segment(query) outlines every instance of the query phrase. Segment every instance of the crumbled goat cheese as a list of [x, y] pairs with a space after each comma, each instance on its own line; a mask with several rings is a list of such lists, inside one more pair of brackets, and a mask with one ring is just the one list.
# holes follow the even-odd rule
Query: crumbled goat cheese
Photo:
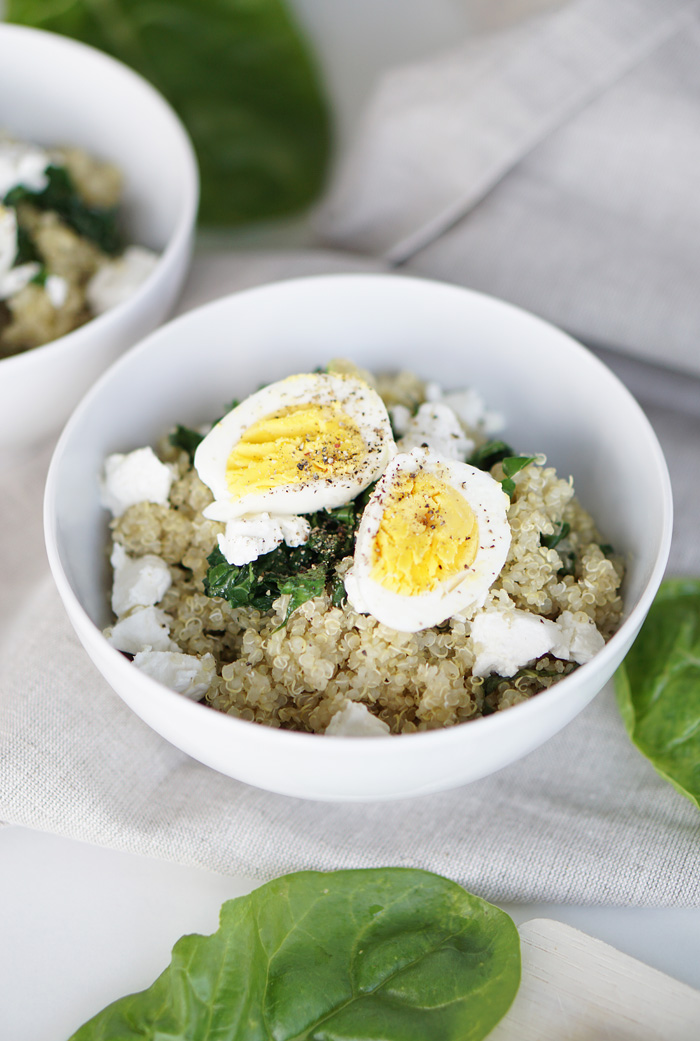
[[50, 164], [50, 157], [46, 152], [36, 146], [3, 138], [0, 142], [0, 198], [2, 198], [13, 188], [20, 185], [34, 192], [42, 192], [48, 185], [47, 168]]
[[471, 643], [475, 657], [473, 675], [487, 676], [493, 673], [506, 677], [513, 676], [519, 669], [527, 666], [546, 653], [557, 658], [583, 664], [588, 661], [603, 647], [605, 642], [592, 619], [578, 617], [566, 610], [554, 621], [517, 609], [496, 610], [488, 609], [477, 613], [471, 623]]
[[403, 435], [397, 443], [397, 447], [400, 452], [410, 452], [413, 448], [426, 446], [439, 456], [460, 461], [464, 461], [474, 450], [475, 442], [465, 434], [459, 419], [453, 410], [443, 402], [428, 402], [421, 405], [405, 426]]
[[550, 651], [555, 657], [574, 661], [579, 664], [584, 664], [592, 659], [605, 645], [605, 641], [592, 619], [587, 616], [576, 616], [572, 611], [563, 611], [556, 622], [560, 632], [559, 638]]
[[54, 309], [59, 309], [65, 304], [68, 293], [69, 286], [67, 280], [58, 275], [49, 275], [46, 279], [44, 288]]
[[114, 572], [112, 594], [112, 608], [117, 617], [121, 617], [136, 607], [145, 607], [157, 604], [171, 585], [172, 580], [170, 570], [165, 561], [153, 554], [147, 554], [138, 558], [128, 556], [123, 546], [115, 542], [111, 557], [111, 562]]
[[520, 669], [552, 650], [560, 635], [560, 630], [556, 623], [537, 615], [517, 609], [502, 611], [487, 609], [476, 614], [471, 623], [471, 643], [475, 658], [472, 671], [475, 676], [487, 676], [493, 673], [506, 677], [512, 676]]
[[109, 642], [119, 650], [128, 653], [135, 654], [143, 650], [178, 651], [180, 647], [169, 637], [171, 618], [161, 609], [154, 606], [149, 606], [135, 610], [121, 619], [112, 627], [104, 632]]
[[325, 735], [351, 737], [368, 737], [383, 736], [390, 733], [390, 728], [385, 722], [372, 714], [364, 704], [347, 699], [341, 709], [335, 712], [325, 731]]
[[199, 701], [208, 690], [216, 673], [216, 664], [212, 653], [205, 653], [201, 659], [196, 656], [177, 652], [152, 650], [136, 653], [133, 663], [142, 671], [163, 685], [195, 701]]
[[173, 469], [160, 461], [150, 447], [144, 447], [125, 455], [113, 454], [105, 460], [104, 475], [100, 482], [100, 498], [102, 505], [111, 511], [115, 517], [121, 516], [129, 506], [145, 501], [158, 504], [167, 504], [170, 490], [174, 477]]
[[427, 383], [425, 390], [425, 394], [427, 402], [440, 402], [450, 407], [467, 429], [481, 432], [486, 435], [490, 436], [502, 430], [505, 424], [502, 414], [487, 409], [484, 400], [476, 390], [469, 388], [463, 390], [445, 393], [437, 383]]
[[258, 514], [248, 514], [227, 522], [225, 533], [218, 535], [219, 549], [230, 564], [241, 566], [273, 550], [284, 541], [290, 547], [300, 546], [307, 541], [311, 528], [309, 523], [304, 517], [296, 516], [273, 515], [264, 511]]
[[89, 305], [94, 314], [102, 314], [126, 300], [141, 286], [150, 275], [158, 261], [158, 255], [150, 250], [139, 246], [129, 246], [121, 256], [105, 264], [93, 275], [86, 287], [86, 297]]

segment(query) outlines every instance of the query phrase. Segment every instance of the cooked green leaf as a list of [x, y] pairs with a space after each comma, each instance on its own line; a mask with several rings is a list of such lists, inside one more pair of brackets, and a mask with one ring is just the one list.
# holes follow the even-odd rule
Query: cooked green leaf
[[318, 565], [288, 578], [279, 584], [279, 593], [284, 594], [289, 594], [290, 598], [284, 621], [285, 625], [292, 613], [301, 605], [324, 591], [326, 584], [326, 566]]
[[547, 548], [555, 548], [561, 541], [567, 537], [570, 531], [570, 524], [567, 522], [558, 522], [553, 533], [549, 535], [540, 534], [540, 544]]
[[170, 444], [187, 452], [192, 463], [195, 452], [199, 444], [203, 439], [203, 435], [197, 431], [179, 424], [178, 424], [169, 436], [169, 440]]
[[515, 483], [512, 479], [515, 475], [527, 466], [534, 462], [536, 457], [532, 456], [507, 456], [501, 459], [501, 465], [506, 478], [501, 482], [501, 486], [508, 496], [512, 498], [516, 488]]
[[495, 464], [502, 461], [506, 456], [512, 456], [513, 451], [510, 445], [501, 440], [489, 440], [476, 449], [469, 460], [470, 465], [489, 472]]
[[331, 510], [322, 510], [306, 516], [312, 528], [307, 541], [299, 547], [290, 548], [283, 544], [247, 565], [239, 566], [229, 564], [217, 546], [207, 559], [210, 566], [204, 584], [205, 595], [224, 597], [234, 606], [251, 605], [262, 611], [270, 610], [273, 601], [281, 594], [291, 594], [284, 625], [298, 606], [327, 589], [336, 604], [338, 596], [335, 565], [353, 552], [357, 516], [353, 502]]
[[618, 705], [626, 728], [633, 742], [660, 774], [700, 808], [700, 579], [674, 579], [663, 582], [637, 638], [616, 674], [615, 683]]
[[119, 58], [150, 80], [169, 100], [186, 124], [197, 152], [202, 182], [201, 218], [204, 223], [230, 225], [292, 213], [310, 204], [322, 186], [329, 153], [329, 117], [314, 63], [282, 0], [122, 0], [118, 3], [96, 3], [92, 0], [7, 0], [6, 20], [71, 36]]
[[210, 936], [186, 935], [174, 946], [171, 964], [149, 989], [113, 1003], [78, 1030], [70, 1041], [131, 1041], [160, 1038], [174, 1041], [354, 1041], [481, 1041], [504, 1015], [518, 990], [520, 975], [519, 935], [511, 919], [503, 912], [438, 875], [405, 867], [331, 872], [302, 872], [282, 877], [222, 906], [219, 930]]
[[9, 190], [4, 199], [6, 205], [14, 206], [27, 201], [40, 210], [54, 212], [78, 234], [92, 242], [107, 254], [113, 255], [122, 251], [124, 244], [117, 226], [117, 209], [89, 206], [78, 193], [67, 170], [63, 167], [52, 165], [46, 168], [47, 186], [40, 191], [33, 191], [22, 185], [18, 185]]

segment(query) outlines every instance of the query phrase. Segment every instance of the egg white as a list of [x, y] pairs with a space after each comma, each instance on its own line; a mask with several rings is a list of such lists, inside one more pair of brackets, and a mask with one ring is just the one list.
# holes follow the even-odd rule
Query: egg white
[[[345, 580], [346, 588], [351, 605], [395, 630], [414, 632], [437, 625], [459, 612], [482, 606], [490, 588], [505, 564], [511, 540], [507, 514], [510, 501], [498, 482], [488, 473], [462, 462], [438, 457], [427, 449], [418, 448], [408, 453], [397, 454], [389, 464], [364, 511], [357, 533], [354, 563]], [[476, 518], [480, 538], [474, 563], [459, 573], [448, 577], [434, 589], [410, 595], [393, 592], [372, 577], [374, 544], [392, 486], [403, 472], [415, 473], [426, 471], [443, 480], [464, 497]]]
[[[266, 512], [278, 515], [299, 515], [325, 508], [331, 509], [346, 504], [377, 479], [397, 451], [387, 410], [380, 396], [364, 381], [354, 376], [334, 373], [298, 374], [266, 386], [246, 399], [215, 425], [196, 450], [194, 464], [200, 478], [211, 489], [215, 501], [203, 511], [207, 518], [226, 522], [244, 515]], [[226, 471], [228, 458], [249, 427], [283, 408], [308, 403], [322, 405], [337, 404], [357, 426], [367, 448], [366, 454], [351, 474], [301, 479], [297, 482], [234, 496], [228, 485]]]

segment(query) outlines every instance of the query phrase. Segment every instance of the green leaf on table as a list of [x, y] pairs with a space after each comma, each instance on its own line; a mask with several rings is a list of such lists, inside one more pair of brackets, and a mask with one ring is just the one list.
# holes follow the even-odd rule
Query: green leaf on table
[[6, 20], [70, 36], [105, 51], [137, 70], [167, 97], [189, 130], [197, 153], [202, 185], [200, 220], [207, 225], [233, 225], [295, 213], [308, 205], [320, 191], [324, 180], [330, 146], [329, 115], [314, 62], [303, 39], [282, 0], [124, 0], [100, 3], [89, 0], [6, 0]]
[[629, 736], [637, 747], [650, 761], [659, 774], [700, 808], [700, 579], [671, 579], [663, 582], [637, 638], [615, 676], [615, 684], [618, 706]]
[[339, 1041], [481, 1041], [507, 1011], [518, 989], [520, 976], [519, 934], [508, 915], [439, 875], [406, 867], [329, 872], [302, 872], [284, 876], [222, 906], [219, 930], [210, 936], [186, 935], [175, 944], [170, 965], [149, 989], [113, 1003], [79, 1029], [70, 1041], [124, 1041], [161, 1038], [176, 1041]]

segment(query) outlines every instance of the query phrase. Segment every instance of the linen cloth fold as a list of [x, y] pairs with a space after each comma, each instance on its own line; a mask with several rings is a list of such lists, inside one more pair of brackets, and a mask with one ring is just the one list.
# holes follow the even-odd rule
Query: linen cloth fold
[[558, 9], [384, 75], [317, 217], [317, 231], [324, 244], [374, 255], [419, 273], [470, 286], [517, 303], [567, 329], [584, 342], [604, 344], [700, 374], [698, 267], [700, 256], [700, 209], [697, 205], [700, 158], [697, 111], [700, 104], [700, 2], [693, 0], [571, 0]]
[[[0, 555], [0, 820], [141, 854], [266, 879], [293, 870], [409, 864], [438, 871], [491, 900], [687, 906], [700, 906], [700, 814], [657, 775], [626, 738], [609, 687], [561, 733], [524, 759], [493, 776], [454, 791], [397, 802], [354, 805], [313, 803], [266, 793], [215, 773], [169, 745], [131, 712], [96, 672], [69, 625], [45, 562], [41, 525], [42, 488], [51, 445], [18, 466], [0, 471], [0, 509], [3, 523]], [[610, 355], [611, 360], [647, 410], [669, 458], [677, 503], [677, 522], [670, 571], [700, 572], [700, 550], [694, 523], [700, 499], [700, 382]], [[227, 291], [277, 278], [332, 271], [377, 270], [378, 263], [312, 251], [299, 254], [199, 255], [181, 303], [181, 311]]]

